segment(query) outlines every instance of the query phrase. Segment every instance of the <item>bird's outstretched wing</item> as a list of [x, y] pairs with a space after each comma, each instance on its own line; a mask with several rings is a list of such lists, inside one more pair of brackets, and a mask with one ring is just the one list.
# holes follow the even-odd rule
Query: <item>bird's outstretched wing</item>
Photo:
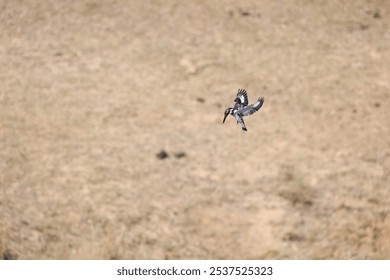
[[235, 104], [235, 108], [239, 109], [244, 107], [248, 105], [248, 100], [247, 93], [245, 89], [239, 89], [236, 96], [235, 101], [234, 99]]
[[236, 119], [238, 124], [239, 122], [240, 126], [241, 124], [242, 130], [247, 131], [247, 129], [245, 125], [244, 121], [241, 115], [237, 114], [235, 114], [234, 116]]
[[252, 114], [259, 110], [262, 106], [264, 102], [264, 98], [262, 97], [260, 97], [255, 103], [245, 107], [239, 110], [238, 113], [243, 116], [247, 116]]

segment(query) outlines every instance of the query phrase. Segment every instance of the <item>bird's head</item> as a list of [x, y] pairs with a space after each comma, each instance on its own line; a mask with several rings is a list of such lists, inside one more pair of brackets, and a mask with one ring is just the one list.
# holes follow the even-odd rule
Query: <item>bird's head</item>
[[226, 119], [229, 114], [232, 114], [233, 110], [233, 108], [230, 108], [230, 107], [226, 109], [224, 113], [224, 117], [223, 122], [224, 123]]

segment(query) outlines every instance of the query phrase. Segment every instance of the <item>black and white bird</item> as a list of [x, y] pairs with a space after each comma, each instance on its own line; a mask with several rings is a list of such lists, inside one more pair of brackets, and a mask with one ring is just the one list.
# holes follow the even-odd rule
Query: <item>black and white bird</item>
[[237, 93], [236, 97], [234, 101], [235, 103], [233, 108], [230, 107], [225, 110], [223, 122], [224, 123], [228, 115], [233, 115], [242, 128], [242, 130], [247, 131], [243, 118], [245, 116], [251, 115], [252, 114], [259, 110], [262, 106], [264, 102], [264, 98], [262, 97], [258, 98], [258, 99], [254, 104], [248, 105], [248, 100], [247, 93], [245, 89], [239, 89]]

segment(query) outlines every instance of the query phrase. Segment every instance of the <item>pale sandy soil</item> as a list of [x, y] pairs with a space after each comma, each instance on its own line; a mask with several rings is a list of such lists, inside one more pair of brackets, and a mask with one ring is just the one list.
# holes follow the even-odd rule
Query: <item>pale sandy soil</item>
[[[0, 252], [3, 258], [32, 259], [390, 259], [390, 1], [286, 1], [195, 1], [36, 0], [4, 1], [0, 5]], [[265, 97], [264, 107], [257, 113], [245, 119], [249, 132], [242, 132], [231, 116], [222, 126], [223, 111], [233, 102], [237, 88], [247, 88], [250, 102], [261, 96]], [[170, 155], [164, 161], [155, 156], [163, 149]], [[183, 151], [187, 156], [178, 159], [173, 155]]]

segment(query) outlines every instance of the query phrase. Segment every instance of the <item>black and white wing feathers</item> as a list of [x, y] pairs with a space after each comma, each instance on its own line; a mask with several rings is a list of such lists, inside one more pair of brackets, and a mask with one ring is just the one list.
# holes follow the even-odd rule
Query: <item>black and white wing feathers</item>
[[240, 109], [239, 110], [237, 113], [243, 116], [247, 116], [252, 114], [259, 110], [262, 106], [264, 102], [264, 98], [262, 97], [260, 97], [255, 103]]
[[247, 93], [245, 89], [239, 89], [237, 93], [236, 97], [234, 101], [235, 103], [235, 108], [238, 109], [242, 108], [248, 105], [248, 100]]

